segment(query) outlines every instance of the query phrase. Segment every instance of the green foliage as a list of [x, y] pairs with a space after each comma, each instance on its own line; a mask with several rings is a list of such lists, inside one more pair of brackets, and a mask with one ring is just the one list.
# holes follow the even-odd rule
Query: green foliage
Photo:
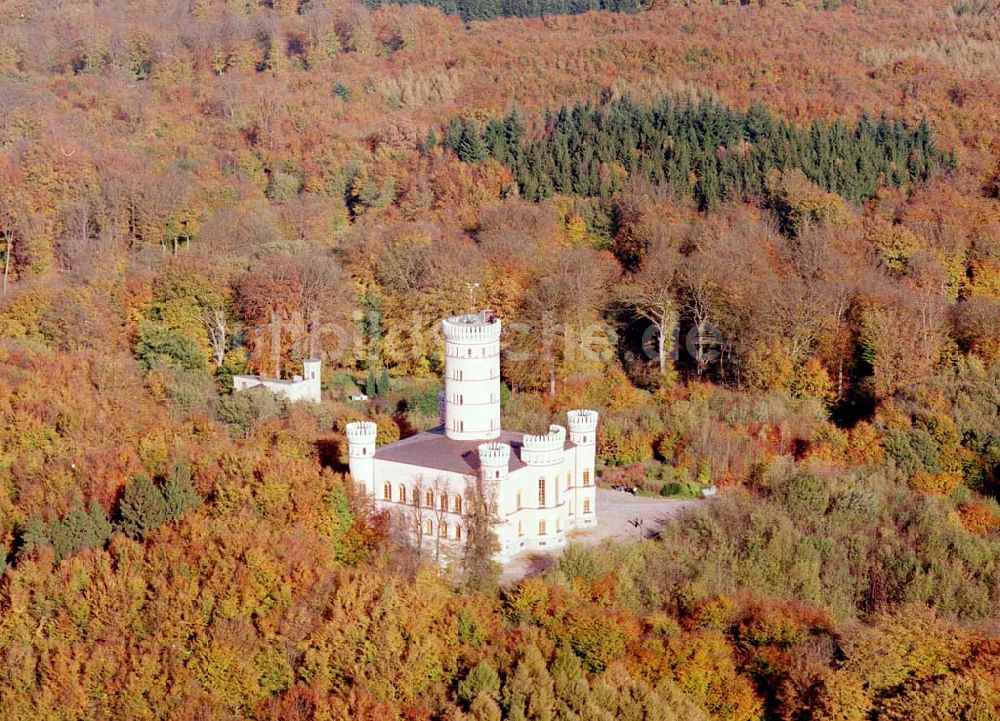
[[457, 698], [463, 703], [470, 706], [482, 693], [495, 701], [499, 698], [500, 688], [500, 678], [496, 670], [488, 663], [484, 661], [475, 665], [458, 684], [456, 690]]
[[287, 409], [287, 401], [282, 397], [265, 390], [250, 390], [221, 397], [217, 399], [215, 407], [216, 418], [229, 425], [232, 433], [237, 436], [247, 436], [256, 423], [281, 416]]
[[301, 191], [303, 183], [302, 178], [296, 173], [282, 171], [272, 173], [267, 191], [268, 197], [277, 202], [282, 203], [286, 203], [291, 201], [297, 197]]
[[47, 524], [37, 513], [28, 520], [21, 532], [19, 556], [41, 547], [49, 547], [53, 549], [56, 562], [71, 556], [81, 550], [91, 548], [102, 548], [110, 538], [113, 528], [104, 510], [97, 503], [92, 502], [86, 511], [81, 504], [76, 504], [60, 519], [55, 519]]
[[147, 371], [161, 364], [180, 370], [201, 371], [208, 369], [204, 354], [193, 339], [178, 330], [170, 328], [158, 322], [142, 321], [139, 327], [139, 337], [136, 349], [136, 356]]
[[472, 163], [478, 163], [486, 158], [487, 154], [478, 125], [471, 121], [466, 123], [455, 149], [458, 156], [463, 162]]
[[441, 389], [441, 385], [435, 384], [430, 387], [411, 396], [408, 401], [408, 406], [410, 410], [415, 411], [425, 416], [436, 417], [439, 412], [439, 396]]
[[553, 682], [541, 653], [535, 645], [529, 645], [517, 665], [513, 674], [507, 681], [504, 687], [503, 705], [505, 710], [505, 718], [511, 721], [550, 721], [555, 703]]
[[169, 513], [166, 499], [161, 491], [147, 475], [137, 475], [125, 489], [118, 508], [119, 521], [118, 526], [121, 531], [132, 538], [141, 540], [151, 531], [169, 519]]
[[19, 537], [20, 544], [18, 550], [18, 556], [30, 554], [34, 550], [38, 548], [50, 546], [51, 542], [49, 536], [48, 526], [40, 514], [37, 512], [28, 518], [20, 530]]
[[180, 518], [183, 514], [202, 505], [203, 500], [193, 483], [191, 470], [189, 465], [185, 463], [178, 463], [165, 480], [163, 488], [163, 495], [166, 507], [166, 514], [168, 519], [173, 520]]
[[626, 13], [637, 13], [642, 5], [636, 0], [365, 0], [367, 7], [374, 8], [384, 5], [416, 3], [430, 7], [436, 7], [446, 14], [459, 15], [464, 20], [490, 20], [499, 17], [541, 17], [564, 14], [578, 14], [596, 10]]
[[46, 525], [39, 516], [33, 516], [26, 525], [21, 537], [22, 553], [26, 553], [32, 549], [45, 546], [52, 547], [57, 561], [65, 559], [83, 549], [104, 547], [111, 535], [112, 527], [104, 510], [97, 504], [92, 502], [87, 511], [79, 503], [72, 507], [63, 518], [54, 520]]
[[[936, 149], [926, 123], [914, 128], [882, 117], [876, 123], [864, 115], [853, 129], [840, 121], [797, 127], [757, 106], [740, 113], [714, 101], [667, 97], [645, 107], [627, 98], [598, 107], [583, 103], [546, 114], [546, 132], [540, 139], [511, 141], [497, 142], [504, 129], [521, 123], [515, 114], [487, 126], [483, 139], [490, 156], [511, 167], [525, 198], [538, 201], [556, 193], [606, 197], [622, 189], [624, 177], [636, 177], [667, 186], [678, 195], [692, 197], [703, 210], [713, 208], [725, 201], [760, 199], [773, 192], [789, 213], [807, 212], [791, 196], [788, 184], [769, 189], [768, 180], [773, 171], [797, 170], [819, 187], [858, 203], [873, 197], [880, 183], [896, 188], [925, 179], [937, 168], [948, 165], [950, 160]], [[446, 146], [468, 162], [479, 162], [471, 125], [452, 121], [446, 132]], [[819, 206], [809, 206], [808, 213], [825, 213]]]
[[814, 516], [822, 516], [828, 508], [830, 497], [828, 485], [825, 481], [813, 475], [803, 474], [791, 478], [782, 485], [781, 491], [784, 501], [792, 512], [801, 517]]

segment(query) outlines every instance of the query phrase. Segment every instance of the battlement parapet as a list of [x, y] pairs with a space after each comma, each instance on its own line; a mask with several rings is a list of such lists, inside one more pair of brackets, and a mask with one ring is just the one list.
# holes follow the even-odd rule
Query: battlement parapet
[[508, 467], [510, 459], [511, 449], [510, 444], [497, 442], [491, 442], [478, 445], [478, 452], [481, 466], [485, 466]]
[[546, 435], [536, 435], [526, 434], [522, 440], [521, 458], [528, 466], [542, 466], [559, 464], [563, 459], [566, 437], [566, 429], [562, 426], [553, 424]]
[[345, 431], [349, 444], [364, 444], [375, 443], [377, 435], [377, 423], [370, 421], [357, 421], [346, 424]]
[[566, 438], [566, 431], [565, 427], [553, 423], [549, 428], [549, 433], [541, 435], [524, 434], [522, 443], [525, 450], [534, 451], [546, 451], [559, 449], [560, 450], [564, 447]]
[[576, 409], [567, 411], [568, 425], [571, 433], [575, 434], [580, 433], [592, 433], [596, 430], [599, 418], [599, 415], [597, 411], [586, 409]]
[[442, 329], [447, 342], [477, 344], [490, 342], [499, 340], [501, 333], [501, 321], [492, 311], [484, 310], [479, 313], [470, 314], [448, 318], [442, 321]]

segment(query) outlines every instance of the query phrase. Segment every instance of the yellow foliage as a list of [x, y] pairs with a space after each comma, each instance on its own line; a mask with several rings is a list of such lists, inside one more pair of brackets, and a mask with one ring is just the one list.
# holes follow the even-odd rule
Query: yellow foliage
[[910, 480], [910, 486], [916, 490], [937, 495], [948, 495], [961, 484], [962, 479], [960, 474], [950, 472], [930, 473], [924, 470], [918, 470]]
[[872, 244], [887, 267], [898, 272], [902, 272], [906, 270], [910, 258], [918, 251], [925, 247], [925, 243], [914, 233], [903, 225], [893, 224], [882, 218], [871, 217], [866, 220], [864, 226], [864, 235], [866, 240]]

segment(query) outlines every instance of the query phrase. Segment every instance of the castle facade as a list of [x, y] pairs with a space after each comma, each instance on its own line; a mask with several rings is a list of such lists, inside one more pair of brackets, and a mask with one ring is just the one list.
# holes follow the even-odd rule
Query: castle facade
[[500, 407], [500, 351], [501, 321], [490, 310], [442, 320], [445, 356], [445, 389], [441, 398], [442, 426], [376, 449], [377, 426], [368, 420], [347, 425], [350, 473], [371, 497], [377, 509], [388, 511], [417, 545], [442, 559], [459, 555], [467, 538], [473, 494], [484, 498], [499, 542], [498, 561], [505, 561], [522, 552], [548, 550], [565, 545], [568, 532], [596, 525], [595, 462], [597, 411], [574, 410], [567, 412], [567, 426], [551, 425], [543, 436], [502, 429]]

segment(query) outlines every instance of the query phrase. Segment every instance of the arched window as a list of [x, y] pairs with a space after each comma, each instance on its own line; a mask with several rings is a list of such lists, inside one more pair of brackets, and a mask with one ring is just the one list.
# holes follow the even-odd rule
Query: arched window
[[461, 525], [456, 524], [454, 536], [456, 540], [461, 540], [462, 536], [462, 529]]
[[391, 483], [385, 481], [383, 490], [384, 492], [384, 500], [388, 501], [392, 501], [392, 490]]
[[454, 512], [458, 514], [462, 514], [462, 499], [461, 495], [456, 495], [454, 499]]
[[426, 535], [433, 535], [433, 522], [431, 519], [426, 519], [424, 527]]
[[440, 510], [444, 511], [448, 511], [448, 498], [447, 494], [441, 494], [440, 499]]
[[448, 525], [445, 523], [441, 523], [439, 527], [439, 534], [441, 538], [448, 538]]
[[467, 354], [470, 358], [471, 357], [473, 352], [471, 347], [470, 346], [467, 350]]
[[405, 504], [407, 500], [407, 495], [406, 488], [403, 484], [399, 484], [399, 502]]
[[545, 485], [545, 481], [544, 477], [538, 479], [538, 506], [541, 508], [545, 507], [546, 502]]
[[432, 490], [427, 490], [425, 493], [425, 505], [429, 508], [434, 509], [434, 494]]

